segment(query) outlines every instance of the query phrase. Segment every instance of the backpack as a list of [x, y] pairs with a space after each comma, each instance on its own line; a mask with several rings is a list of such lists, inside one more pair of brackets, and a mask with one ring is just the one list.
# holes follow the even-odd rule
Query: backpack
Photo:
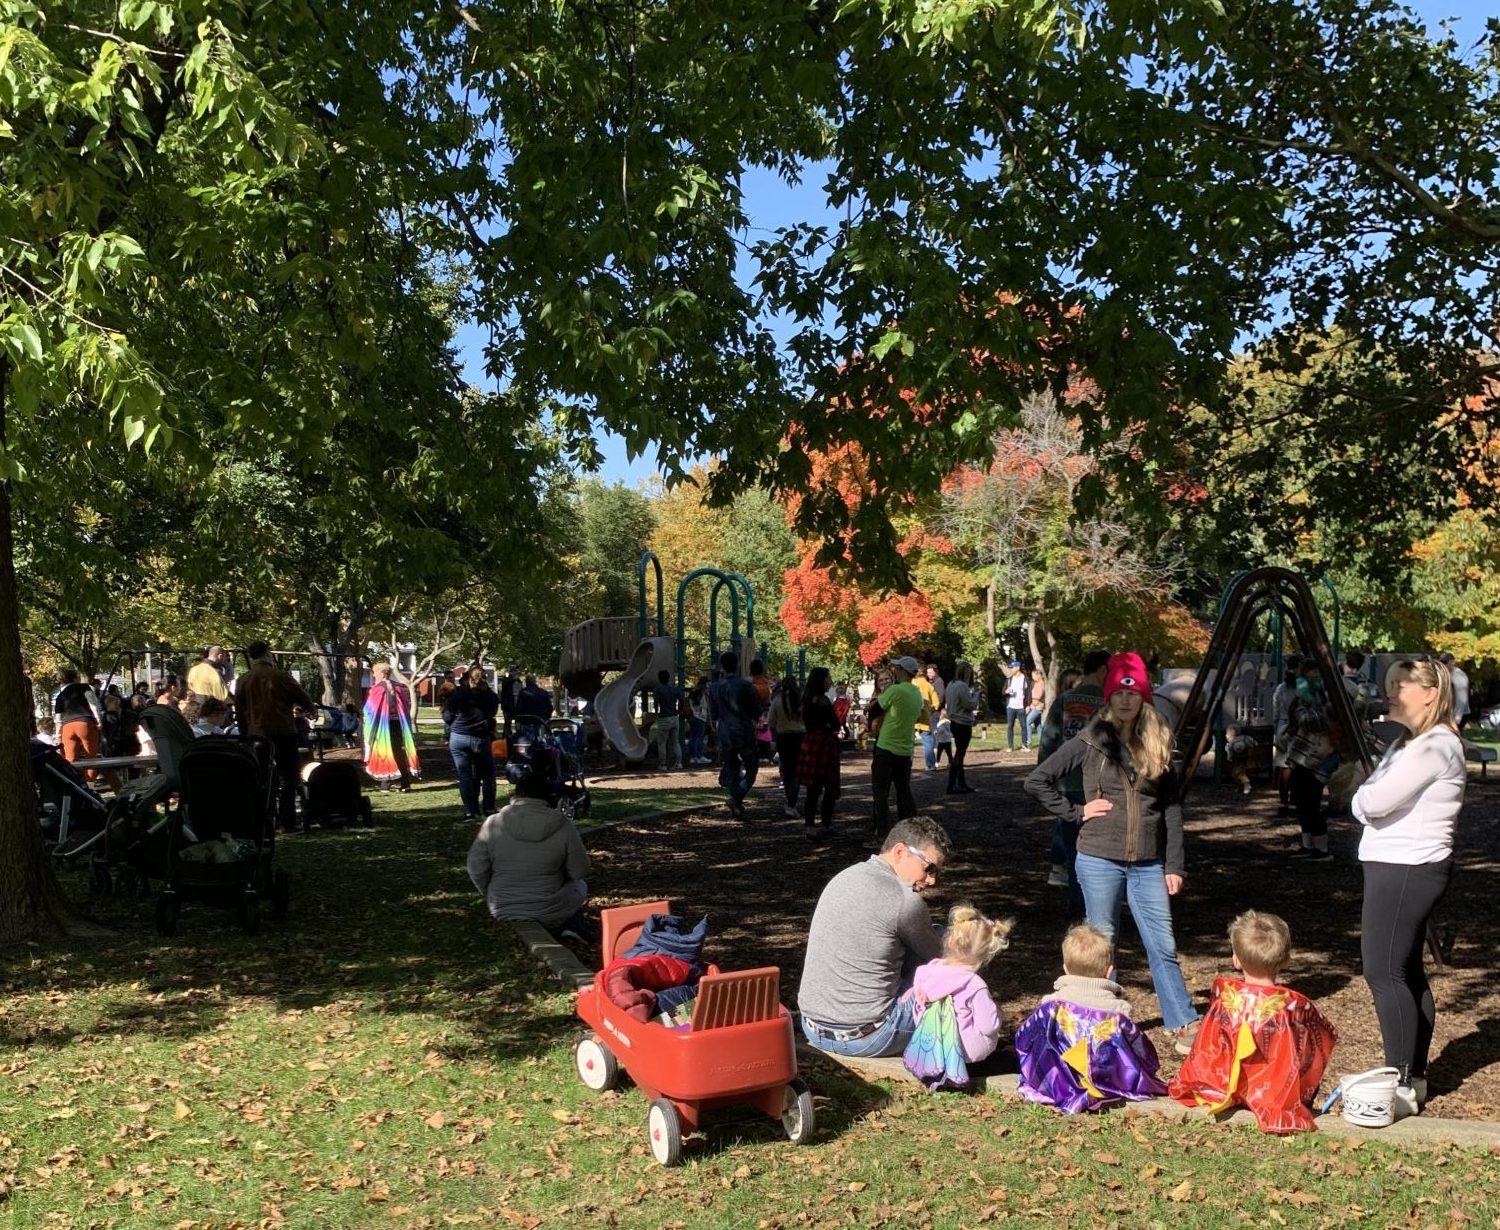
[[693, 704], [687, 693], [685, 693], [680, 696], [677, 707], [677, 715], [679, 719], [686, 720], [690, 719], [693, 715]]

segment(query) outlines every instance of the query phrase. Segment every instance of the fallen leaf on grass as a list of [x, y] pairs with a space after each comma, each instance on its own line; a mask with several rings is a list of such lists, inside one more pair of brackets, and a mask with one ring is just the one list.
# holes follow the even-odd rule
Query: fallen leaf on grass
[[863, 1192], [867, 1187], [867, 1183], [862, 1181], [856, 1181], [848, 1183], [846, 1190], [852, 1193], [856, 1193]]
[[1186, 1202], [1191, 1198], [1193, 1190], [1191, 1180], [1184, 1180], [1167, 1194], [1166, 1198], [1170, 1201], [1178, 1203]]
[[192, 1117], [193, 1112], [189, 1106], [183, 1101], [179, 1099], [175, 1102], [174, 1111], [174, 1118], [178, 1120], [184, 1120]]
[[1098, 1152], [1093, 1155], [1093, 1160], [1101, 1165], [1116, 1166], [1120, 1165], [1120, 1158], [1112, 1153], [1106, 1152]]
[[426, 1126], [434, 1130], [443, 1128], [446, 1123], [446, 1118], [445, 1113], [441, 1111], [437, 1111], [424, 1119]]

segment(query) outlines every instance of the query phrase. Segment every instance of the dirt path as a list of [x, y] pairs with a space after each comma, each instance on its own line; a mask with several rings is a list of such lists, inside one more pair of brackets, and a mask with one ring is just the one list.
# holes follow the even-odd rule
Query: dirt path
[[[1359, 970], [1360, 875], [1355, 855], [1357, 828], [1346, 818], [1331, 825], [1335, 863], [1302, 867], [1286, 856], [1296, 836], [1295, 823], [1277, 819], [1274, 795], [1264, 788], [1249, 799], [1203, 780], [1195, 786], [1188, 812], [1188, 887], [1176, 907], [1176, 931], [1188, 985], [1202, 1007], [1215, 974], [1231, 972], [1225, 930], [1233, 915], [1249, 906], [1282, 914], [1292, 928], [1296, 954], [1287, 981], [1316, 999], [1341, 1032], [1334, 1070], [1353, 1073], [1380, 1064], [1379, 1035], [1369, 993]], [[764, 767], [745, 825], [717, 811], [685, 819], [617, 827], [590, 838], [597, 866], [590, 882], [600, 905], [664, 896], [689, 915], [709, 914], [712, 958], [727, 967], [780, 964], [786, 1001], [794, 1004], [803, 940], [818, 893], [835, 871], [867, 854], [852, 844], [810, 845], [799, 822], [783, 818], [774, 768]], [[944, 773], [913, 773], [918, 806], [949, 828], [957, 854], [928, 901], [940, 913], [961, 899], [1018, 920], [1011, 947], [987, 973], [1012, 1029], [1060, 974], [1059, 945], [1065, 926], [1065, 892], [1046, 886], [1050, 823], [1020, 788], [1030, 758], [983, 752], [972, 759], [969, 777], [980, 793], [947, 797]], [[1460, 825], [1459, 868], [1440, 912], [1441, 929], [1453, 945], [1445, 969], [1431, 972], [1439, 1013], [1431, 1071], [1432, 1113], [1448, 1117], [1500, 1119], [1500, 984], [1491, 976], [1500, 935], [1500, 782], [1482, 782], [1475, 773]], [[1143, 953], [1130, 922], [1121, 924], [1120, 977], [1171, 1072], [1177, 1064], [1163, 1037]], [[870, 813], [867, 763], [848, 763], [835, 828], [862, 829]], [[613, 779], [608, 785], [623, 788], [712, 784], [714, 770]]]

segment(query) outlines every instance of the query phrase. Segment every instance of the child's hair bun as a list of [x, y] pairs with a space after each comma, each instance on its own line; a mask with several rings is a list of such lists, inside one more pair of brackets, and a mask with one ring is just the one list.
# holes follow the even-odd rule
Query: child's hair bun
[[961, 903], [950, 910], [944, 946], [945, 956], [980, 969], [1008, 946], [1008, 938], [1014, 926], [1014, 919], [992, 920], [971, 904]]

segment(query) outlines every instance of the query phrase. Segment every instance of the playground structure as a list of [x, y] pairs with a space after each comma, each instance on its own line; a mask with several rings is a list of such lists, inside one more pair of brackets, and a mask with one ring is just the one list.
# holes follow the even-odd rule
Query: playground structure
[[[749, 668], [744, 646], [754, 647], [754, 593], [747, 577], [714, 567], [698, 567], [687, 574], [677, 587], [675, 637], [667, 631], [664, 580], [660, 562], [653, 551], [642, 554], [638, 566], [639, 609], [636, 616], [607, 616], [586, 621], [566, 631], [558, 676], [569, 693], [591, 702], [606, 738], [627, 761], [645, 760], [649, 746], [636, 723], [633, 710], [634, 696], [655, 684], [661, 671], [666, 671], [680, 688], [687, 680], [685, 595], [693, 583], [705, 577], [714, 579], [709, 602], [709, 653], [716, 660], [722, 646], [739, 656], [741, 674]], [[729, 636], [721, 643], [719, 632], [720, 599], [727, 593], [729, 608]], [[654, 569], [655, 615], [648, 604], [647, 565]], [[801, 671], [805, 676], [805, 651], [799, 657]], [[620, 672], [606, 684], [605, 675]]]
[[[1211, 739], [1221, 738], [1226, 721], [1240, 721], [1251, 727], [1269, 727], [1269, 690], [1280, 680], [1283, 623], [1289, 619], [1302, 653], [1316, 660], [1334, 721], [1334, 744], [1343, 755], [1356, 757], [1368, 773], [1373, 766], [1371, 751], [1342, 679], [1338, 661], [1338, 599], [1334, 592], [1335, 636], [1331, 643], [1310, 585], [1301, 575], [1282, 568], [1261, 568], [1237, 574], [1226, 587], [1203, 666], [1189, 681], [1181, 677], [1167, 681], [1162, 688], [1164, 716], [1173, 717], [1176, 755], [1179, 762], [1181, 789], [1185, 794]], [[1273, 647], [1269, 655], [1246, 655], [1245, 649], [1259, 617], [1271, 615]], [[1262, 670], [1262, 656], [1273, 670]]]

